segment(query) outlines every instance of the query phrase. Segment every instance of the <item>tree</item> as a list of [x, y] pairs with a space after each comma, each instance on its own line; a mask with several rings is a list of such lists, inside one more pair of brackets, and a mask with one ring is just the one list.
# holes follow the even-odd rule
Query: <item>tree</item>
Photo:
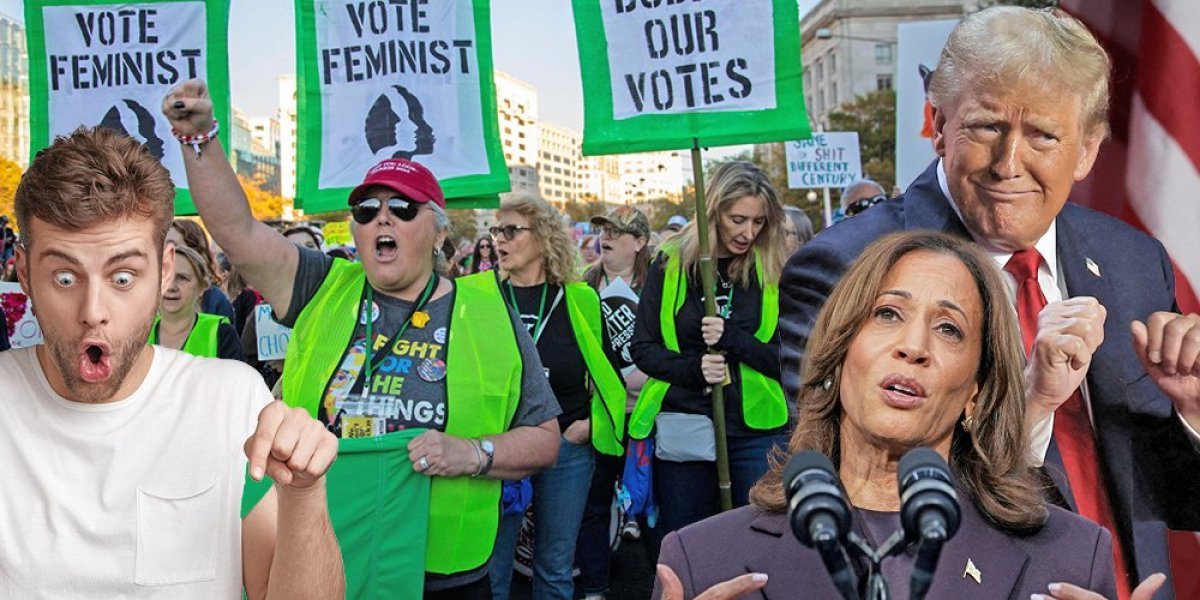
[[831, 131], [858, 131], [864, 176], [878, 182], [887, 193], [895, 186], [895, 170], [896, 98], [894, 90], [880, 90], [859, 96], [853, 101], [843, 104], [828, 115]]
[[583, 222], [589, 221], [591, 217], [608, 213], [607, 203], [595, 200], [585, 202], [568, 201], [564, 203], [562, 212], [566, 214], [572, 223]]
[[16, 163], [6, 159], [0, 158], [0, 215], [10, 215], [10, 221], [13, 214], [13, 204], [16, 190], [22, 175], [20, 167]]
[[257, 220], [272, 219], [277, 219], [282, 215], [283, 201], [282, 197], [264, 190], [257, 183], [238, 174], [238, 180], [248, 200], [253, 215]]

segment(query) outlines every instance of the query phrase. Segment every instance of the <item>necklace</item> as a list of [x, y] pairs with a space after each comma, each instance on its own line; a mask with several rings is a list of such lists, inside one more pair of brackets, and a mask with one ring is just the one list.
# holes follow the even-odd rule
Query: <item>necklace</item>
[[[548, 283], [544, 281], [541, 285], [541, 294], [537, 317], [533, 329], [533, 340], [535, 344], [540, 337], [545, 325], [544, 314], [548, 288]], [[515, 292], [515, 288], [510, 277], [507, 281], [508, 290], [511, 303], [511, 307], [520, 317], [521, 311], [518, 306]]]

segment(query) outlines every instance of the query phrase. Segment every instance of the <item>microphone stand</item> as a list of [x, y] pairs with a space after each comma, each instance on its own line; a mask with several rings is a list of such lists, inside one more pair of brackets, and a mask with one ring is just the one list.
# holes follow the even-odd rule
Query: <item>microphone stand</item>
[[889, 600], [889, 593], [886, 581], [881, 570], [881, 564], [884, 558], [903, 552], [905, 547], [905, 536], [903, 530], [897, 530], [877, 549], [872, 549], [869, 543], [854, 532], [849, 533], [847, 539], [856, 559], [866, 559], [869, 563], [869, 568], [867, 584], [863, 594], [864, 600]]

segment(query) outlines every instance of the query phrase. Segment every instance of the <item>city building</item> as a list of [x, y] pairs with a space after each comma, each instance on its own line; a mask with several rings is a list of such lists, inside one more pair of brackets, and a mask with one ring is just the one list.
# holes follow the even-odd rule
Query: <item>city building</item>
[[494, 79], [496, 90], [498, 123], [503, 154], [510, 176], [511, 194], [526, 191], [537, 193], [539, 188], [538, 165], [540, 132], [538, 124], [538, 99], [536, 89], [530, 84], [500, 71], [494, 71]]
[[261, 135], [256, 135], [254, 122], [273, 121], [273, 119], [252, 119], [247, 117], [244, 112], [236, 107], [231, 107], [231, 123], [229, 160], [237, 174], [247, 180], [256, 184], [260, 189], [275, 194], [280, 194], [280, 171], [276, 145], [261, 144]]
[[297, 168], [297, 90], [295, 75], [281, 75], [278, 80], [279, 106], [277, 116], [279, 149], [278, 156], [280, 176], [280, 188], [281, 194], [284, 199], [284, 216], [291, 219], [292, 201], [296, 194]]
[[686, 188], [692, 181], [690, 151], [676, 150], [624, 155], [620, 155], [620, 167], [623, 203], [638, 205], [655, 200], [663, 199], [677, 203], [681, 201]]
[[815, 129], [828, 124], [828, 114], [842, 104], [871, 91], [895, 88], [897, 76], [917, 76], [917, 74], [896, 74], [897, 26], [904, 22], [962, 18], [966, 11], [978, 9], [978, 0], [822, 0], [801, 19], [801, 50], [806, 109]]
[[598, 155], [582, 157], [579, 164], [579, 184], [580, 200], [586, 202], [599, 201], [612, 205], [625, 204], [623, 181], [621, 177], [621, 155]]
[[564, 127], [543, 122], [539, 124], [539, 146], [538, 171], [541, 195], [548, 201], [561, 207], [566, 202], [580, 200], [581, 179], [580, 172], [582, 134]]
[[0, 158], [15, 162], [23, 169], [28, 167], [30, 151], [28, 65], [24, 29], [20, 22], [0, 12]]

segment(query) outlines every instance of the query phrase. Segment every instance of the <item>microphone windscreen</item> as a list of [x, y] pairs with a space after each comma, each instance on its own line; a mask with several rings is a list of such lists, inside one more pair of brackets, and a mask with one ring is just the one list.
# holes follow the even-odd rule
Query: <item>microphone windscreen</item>
[[945, 460], [935, 451], [926, 447], [918, 447], [909, 451], [901, 458], [898, 469], [898, 476], [901, 487], [905, 486], [905, 482], [913, 472], [920, 469], [929, 468], [944, 472], [949, 478], [949, 469]]
[[800, 474], [808, 470], [817, 469], [827, 472], [836, 480], [836, 474], [832, 463], [829, 458], [819, 452], [812, 450], [805, 450], [794, 455], [788, 462], [783, 471], [783, 482], [789, 498], [794, 492], [793, 483]]

